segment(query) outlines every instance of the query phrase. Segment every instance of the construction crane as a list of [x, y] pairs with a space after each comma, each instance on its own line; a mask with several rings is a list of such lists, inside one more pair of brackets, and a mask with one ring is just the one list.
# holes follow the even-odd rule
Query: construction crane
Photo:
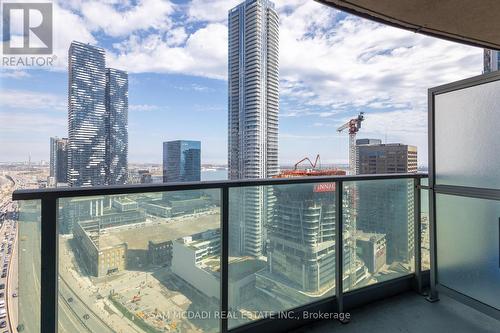
[[321, 163], [320, 156], [318, 153], [317, 155], [314, 163], [307, 157], [304, 158], [298, 162], [294, 165], [294, 170], [297, 170], [299, 165], [303, 162], [308, 161], [314, 171], [319, 161], [319, 167], [321, 167]]
[[349, 174], [352, 175], [356, 174], [356, 135], [360, 128], [361, 128], [361, 124], [364, 119], [364, 112], [360, 112], [357, 118], [353, 118], [343, 125], [336, 130], [340, 133], [346, 129], [348, 129], [349, 133]]
[[[303, 158], [295, 164], [293, 170], [284, 170], [278, 175], [274, 178], [288, 178], [295, 177], [318, 176], [327, 176], [346, 175], [346, 171], [334, 168], [324, 169], [321, 168], [321, 161], [319, 153], [315, 159], [314, 163], [307, 157]], [[306, 161], [310, 163], [311, 169], [299, 169], [300, 164]]]

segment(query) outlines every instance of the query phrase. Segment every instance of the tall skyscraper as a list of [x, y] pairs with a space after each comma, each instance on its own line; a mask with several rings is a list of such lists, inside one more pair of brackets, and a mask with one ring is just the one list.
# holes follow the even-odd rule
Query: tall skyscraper
[[[413, 242], [414, 228], [414, 206], [413, 180], [393, 180], [358, 182], [356, 189], [357, 194], [357, 228], [365, 232], [386, 235], [387, 260], [389, 264], [395, 261], [406, 262], [410, 260], [415, 246]], [[401, 144], [380, 144], [357, 144], [359, 174], [392, 173], [408, 173], [417, 172], [417, 147]]]
[[274, 8], [274, 4], [267, 0], [247, 0], [231, 10], [229, 14], [229, 145], [229, 179], [264, 178], [276, 175], [278, 171], [278, 138], [279, 74], [278, 70], [279, 52], [279, 27], [278, 16]]
[[56, 167], [57, 157], [57, 140], [60, 138], [55, 137], [51, 137], [50, 140], [50, 150], [49, 169], [49, 177], [51, 177], [55, 178], [56, 171], [57, 165]]
[[70, 186], [87, 186], [111, 184], [124, 184], [127, 180], [128, 146], [128, 73], [115, 69], [105, 68], [105, 53], [103, 49], [79, 42], [73, 41], [69, 49], [68, 112], [68, 182]]
[[176, 141], [163, 142], [163, 183], [176, 182], [201, 181], [201, 142], [199, 141], [176, 140]]
[[107, 183], [110, 185], [125, 184], [128, 176], [128, 132], [127, 128], [128, 124], [128, 76], [127, 72], [107, 67], [106, 72], [106, 165]]
[[67, 181], [68, 151], [67, 153], [68, 143], [68, 139], [64, 138], [50, 137], [50, 150], [49, 177], [51, 177], [55, 183], [66, 183]]
[[500, 69], [500, 52], [496, 50], [484, 49], [484, 62], [483, 66], [484, 66], [483, 72], [486, 73], [496, 71]]
[[[267, 0], [247, 0], [229, 11], [228, 18], [229, 39], [228, 72], [228, 153], [229, 179], [268, 178], [278, 174], [278, 123], [279, 101], [279, 19], [273, 3]], [[232, 249], [240, 253], [258, 256], [262, 254], [264, 247], [263, 236], [263, 226], [269, 217], [274, 199], [270, 188], [241, 189], [232, 204], [238, 209], [230, 209], [234, 221], [238, 221], [234, 227], [238, 229], [231, 233], [236, 237], [230, 240]]]
[[104, 185], [106, 180], [106, 168], [105, 164], [106, 146], [106, 133], [105, 118], [106, 114], [105, 99], [106, 84], [105, 65], [105, 53], [103, 49], [79, 42], [72, 42], [69, 51], [69, 66], [68, 71], [69, 77], [68, 86], [68, 129], [69, 133], [68, 168], [68, 181], [70, 186], [81, 186]]

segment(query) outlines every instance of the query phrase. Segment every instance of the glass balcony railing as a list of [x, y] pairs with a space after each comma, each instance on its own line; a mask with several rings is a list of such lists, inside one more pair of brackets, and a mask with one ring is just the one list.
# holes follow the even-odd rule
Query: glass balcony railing
[[[41, 279], [41, 200], [28, 200], [19, 202], [18, 224], [16, 228], [18, 233], [17, 242], [17, 251], [12, 251], [11, 268], [10, 280], [7, 284], [7, 290], [3, 290], [5, 293], [8, 306], [9, 323], [11, 332], [32, 332], [41, 332], [41, 290], [42, 286]], [[6, 257], [9, 255], [8, 245], [3, 249]], [[11, 297], [14, 295], [23, 295], [19, 297]]]
[[102, 188], [75, 188], [17, 191], [13, 198], [20, 201], [18, 258], [18, 296], [13, 303], [12, 327], [21, 332], [218, 332], [255, 330], [260, 325], [278, 325], [276, 331], [296, 327], [301, 321], [314, 319], [313, 313], [322, 309], [342, 316], [345, 310], [360, 303], [359, 294], [393, 283], [402, 287], [412, 285], [421, 286], [420, 247], [420, 209], [416, 195], [420, 190], [417, 186], [424, 174], [323, 177], [129, 186]]

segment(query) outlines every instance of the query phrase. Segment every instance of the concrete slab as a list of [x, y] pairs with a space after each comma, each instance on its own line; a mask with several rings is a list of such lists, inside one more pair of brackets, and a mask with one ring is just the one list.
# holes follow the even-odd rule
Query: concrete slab
[[310, 326], [299, 329], [293, 333], [319, 333], [328, 332], [351, 333], [367, 332], [374, 333], [399, 333], [403, 332], [408, 333], [440, 333], [444, 332], [463, 333], [500, 333], [500, 322], [452, 299], [444, 295], [440, 295], [440, 301], [435, 303], [429, 303], [422, 296], [409, 292], [356, 309], [351, 312], [351, 322], [343, 325], [336, 321], [322, 321]]

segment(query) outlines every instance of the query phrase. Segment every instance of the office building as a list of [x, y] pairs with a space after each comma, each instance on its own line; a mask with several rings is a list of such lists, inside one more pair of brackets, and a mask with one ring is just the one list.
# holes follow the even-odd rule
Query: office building
[[[357, 229], [367, 233], [375, 233], [385, 235], [387, 250], [387, 263], [391, 265], [394, 261], [403, 262], [409, 262], [414, 248], [413, 236], [414, 232], [414, 205], [413, 181], [402, 179], [381, 182], [373, 181], [356, 184], [355, 188], [357, 220]], [[417, 147], [398, 143], [392, 144], [376, 144], [357, 144], [357, 151], [359, 174], [417, 173]]]
[[357, 139], [356, 141], [356, 145], [367, 145], [382, 144], [382, 140], [378, 139], [362, 138], [364, 139]]
[[56, 167], [57, 159], [57, 142], [58, 138], [56, 137], [51, 137], [50, 140], [50, 150], [49, 169], [49, 177], [53, 177], [55, 178], [56, 171], [57, 165]]
[[369, 174], [392, 173], [410, 173], [417, 172], [417, 148], [414, 146], [397, 143], [391, 144], [380, 144], [377, 140], [369, 139], [361, 139], [357, 141], [357, 174]]
[[[279, 19], [273, 3], [267, 0], [247, 0], [229, 11], [228, 18], [229, 40], [228, 69], [228, 155], [229, 179], [266, 178], [278, 175], [278, 123], [279, 101]], [[256, 256], [262, 255], [264, 247], [264, 227], [271, 212], [273, 200], [271, 188], [253, 188], [235, 191], [231, 204], [235, 209], [230, 209], [234, 226], [238, 230], [233, 233], [234, 237], [230, 241], [231, 248], [238, 253]]]
[[172, 182], [178, 182], [201, 181], [201, 141], [176, 140], [176, 141], [163, 142], [163, 182], [167, 183]]
[[483, 73], [489, 73], [494, 71], [498, 71], [500, 68], [500, 52], [497, 50], [484, 49]]
[[153, 183], [153, 180], [151, 172], [148, 170], [138, 170], [139, 180], [141, 184], [146, 184]]
[[106, 168], [105, 164], [106, 146], [106, 134], [105, 119], [106, 115], [105, 98], [106, 93], [105, 54], [104, 49], [78, 42], [72, 42], [69, 50], [68, 87], [68, 128], [69, 134], [68, 141], [69, 145], [68, 154], [68, 181], [70, 186], [83, 186], [104, 185], [106, 180]]
[[117, 69], [107, 68], [106, 73], [106, 164], [107, 184], [111, 185], [124, 184], [127, 182], [128, 172], [128, 78], [128, 73]]
[[68, 139], [64, 138], [50, 137], [50, 155], [49, 172], [49, 176], [55, 184], [60, 183], [67, 183], [68, 157]]

